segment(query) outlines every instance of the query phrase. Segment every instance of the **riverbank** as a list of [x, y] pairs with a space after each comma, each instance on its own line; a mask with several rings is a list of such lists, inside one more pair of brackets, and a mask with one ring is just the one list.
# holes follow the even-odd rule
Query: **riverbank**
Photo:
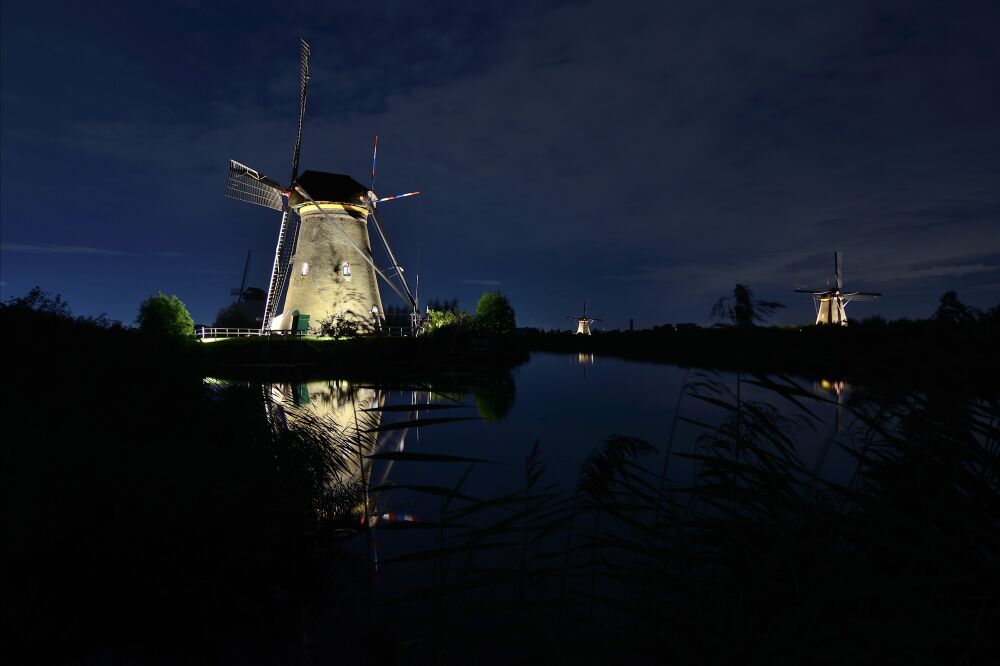
[[530, 334], [517, 341], [520, 346], [531, 351], [596, 354], [640, 361], [667, 363], [687, 367], [757, 373], [793, 374], [813, 379], [834, 379], [869, 385], [896, 385], [923, 389], [960, 386], [972, 393], [989, 394], [996, 392], [996, 378], [1000, 372], [1000, 327], [986, 324], [966, 326], [943, 325], [932, 321], [903, 321], [886, 324], [865, 324], [842, 327], [829, 326], [680, 329], [667, 328], [629, 332], [610, 332], [584, 336], [568, 334]]
[[812, 379], [843, 380], [858, 384], [941, 390], [953, 388], [975, 395], [996, 394], [995, 379], [1000, 373], [1000, 326], [989, 321], [964, 326], [931, 321], [863, 322], [846, 327], [659, 328], [632, 332], [602, 332], [591, 336], [538, 332], [502, 337], [482, 337], [466, 331], [444, 331], [417, 338], [361, 338], [338, 340], [315, 338], [238, 338], [207, 343], [149, 339], [135, 330], [33, 312], [5, 309], [0, 315], [5, 365], [9, 375], [34, 372], [97, 373], [106, 376], [141, 374], [189, 381], [208, 376], [235, 379], [295, 381], [335, 375], [348, 379], [388, 383], [428, 382], [438, 378], [459, 378], [506, 371], [526, 362], [533, 352], [587, 354], [715, 370], [796, 375]]
[[725, 371], [797, 375], [813, 379], [844, 380], [859, 384], [931, 389], [958, 387], [975, 394], [991, 394], [1000, 369], [1000, 330], [991, 325], [949, 326], [926, 322], [898, 322], [885, 325], [860, 325], [851, 327], [660, 329], [629, 332], [607, 332], [584, 337], [567, 333], [535, 333], [499, 338], [480, 338], [463, 334], [441, 334], [416, 338], [362, 338], [347, 340], [242, 338], [199, 345], [194, 354], [195, 363], [207, 374], [242, 377], [301, 376], [334, 370], [346, 377], [362, 377], [367, 381], [405, 380], [451, 371], [510, 368], [527, 361], [533, 352], [586, 354]]

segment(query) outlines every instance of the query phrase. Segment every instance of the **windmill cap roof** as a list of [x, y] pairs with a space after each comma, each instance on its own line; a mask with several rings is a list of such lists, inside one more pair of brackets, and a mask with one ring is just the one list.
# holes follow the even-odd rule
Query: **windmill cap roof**
[[[368, 188], [347, 175], [338, 174], [315, 171], [306, 171], [297, 178], [297, 184], [317, 202], [319, 201], [362, 204]], [[291, 205], [296, 206], [302, 204], [305, 200], [296, 192], [292, 192], [290, 199]]]

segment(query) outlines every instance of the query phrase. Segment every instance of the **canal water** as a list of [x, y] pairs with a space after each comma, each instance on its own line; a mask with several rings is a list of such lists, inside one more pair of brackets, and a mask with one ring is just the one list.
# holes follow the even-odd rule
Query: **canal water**
[[[666, 487], [682, 489], [695, 483], [697, 459], [719, 428], [747, 429], [754, 412], [771, 418], [802, 466], [818, 477], [847, 485], [858, 470], [856, 460], [848, 451], [856, 445], [856, 423], [847, 406], [853, 389], [838, 379], [765, 378], [733, 373], [715, 372], [590, 355], [534, 353], [529, 362], [483, 381], [446, 382], [439, 385], [380, 386], [333, 377], [301, 383], [261, 384], [261, 396], [270, 414], [288, 426], [318, 418], [326, 427], [333, 447], [342, 441], [348, 469], [341, 474], [364, 482], [375, 528], [408, 523], [439, 524], [449, 491], [455, 495], [447, 506], [459, 504], [456, 498], [483, 503], [523, 491], [530, 456], [539, 472], [537, 483], [564, 497], [574, 494], [589, 455], [600, 451], [604, 441], [615, 436], [640, 438], [656, 449], [636, 459], [636, 463], [656, 474], [666, 473]], [[415, 530], [385, 532], [379, 530], [372, 558], [385, 562], [433, 546], [436, 536]], [[378, 569], [379, 589], [390, 597], [405, 588], [402, 578], [423, 577], [418, 568], [387, 566]], [[369, 458], [351, 452], [358, 445]], [[775, 382], [785, 390], [760, 385]]]
[[[284, 428], [322, 426], [332, 447], [342, 448], [345, 462], [338, 481], [346, 486], [355, 481], [365, 488], [368, 509], [363, 518], [376, 528], [352, 537], [367, 571], [369, 602], [375, 621], [401, 625], [400, 631], [419, 643], [436, 625], [430, 618], [448, 615], [434, 599], [455, 584], [464, 594], [489, 575], [525, 565], [528, 550], [541, 559], [531, 565], [545, 569], [543, 550], [567, 551], [567, 524], [540, 529], [528, 524], [552, 514], [572, 516], [584, 470], [609, 439], [638, 438], [651, 445], [630, 461], [653, 475], [653, 483], [680, 495], [697, 483], [699, 456], [718, 440], [751, 441], [763, 422], [801, 465], [802, 474], [848, 487], [859, 470], [850, 451], [861, 445], [864, 432], [849, 405], [855, 389], [834, 377], [812, 380], [707, 371], [583, 354], [533, 354], [528, 362], [513, 369], [423, 384], [377, 385], [335, 377], [298, 383], [259, 383], [262, 408]], [[331, 605], [326, 618], [317, 620], [314, 636], [339, 634], [345, 621]], [[494, 595], [524, 595], [505, 573], [510, 589]], [[570, 555], [555, 567], [572, 568]], [[557, 593], [550, 588], [539, 595], [551, 599]]]
[[[508, 481], [516, 483], [526, 456], [537, 446], [549, 481], [572, 490], [584, 460], [610, 436], [640, 437], [657, 449], [643, 460], [660, 470], [669, 451], [668, 471], [673, 482], [683, 483], [692, 466], [683, 457], [697, 452], [701, 439], [737, 412], [719, 403], [734, 407], [760, 403], [773, 406], [784, 420], [781, 425], [805, 466], [826, 478], [842, 481], [854, 473], [853, 459], [842, 450], [852, 442], [856, 423], [846, 406], [853, 388], [837, 378], [814, 380], [788, 378], [781, 380], [809, 395], [794, 401], [761, 384], [759, 377], [586, 355], [534, 353], [529, 362], [510, 371], [510, 376], [485, 387], [462, 388], [425, 386], [377, 386], [335, 378], [295, 384], [269, 384], [263, 387], [275, 406], [307, 411], [332, 423], [331, 432], [355, 430], [358, 416], [376, 417], [383, 428], [415, 421], [427, 425], [385, 430], [367, 444], [380, 452], [400, 451], [481, 459], [489, 463], [477, 465], [465, 487], [487, 496], [506, 490]], [[465, 466], [459, 461], [453, 466], [410, 464], [373, 467], [371, 478], [384, 483], [450, 485]]]

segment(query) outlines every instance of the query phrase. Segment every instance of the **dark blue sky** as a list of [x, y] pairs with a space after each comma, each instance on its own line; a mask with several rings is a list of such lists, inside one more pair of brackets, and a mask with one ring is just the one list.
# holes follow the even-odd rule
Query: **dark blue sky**
[[833, 250], [843, 250], [846, 287], [884, 291], [882, 302], [851, 305], [849, 315], [928, 316], [945, 289], [982, 308], [1000, 300], [1000, 2], [712, 1], [634, 3], [603, 1], [556, 3], [328, 3], [176, 2], [2, 3], [2, 163], [0, 167], [1, 297], [21, 295], [36, 284], [65, 296], [79, 315], [100, 313], [131, 322], [140, 299], [158, 290], [179, 295], [198, 322], [210, 322], [239, 280], [248, 248], [253, 250], [250, 284], [266, 287], [280, 214], [223, 198], [228, 159], [237, 159], [283, 182], [288, 179], [298, 100], [298, 37], [312, 44], [312, 76], [302, 150], [302, 168], [347, 173], [367, 183], [372, 134], [380, 134], [379, 193], [422, 190], [424, 195], [379, 209], [408, 274], [420, 273], [422, 298], [457, 298], [470, 309], [484, 288], [508, 293], [523, 325], [566, 326], [585, 298], [609, 327], [707, 320], [711, 304], [737, 281], [747, 281], [760, 297], [785, 302], [779, 322], [810, 321], [812, 304], [789, 290], [831, 278]]

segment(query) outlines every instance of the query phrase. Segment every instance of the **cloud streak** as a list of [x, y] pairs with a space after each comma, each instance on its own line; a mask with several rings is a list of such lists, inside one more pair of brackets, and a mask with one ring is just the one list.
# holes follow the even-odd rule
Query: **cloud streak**
[[500, 286], [503, 282], [499, 280], [479, 279], [462, 279], [458, 281], [463, 284], [477, 285], [482, 286]]
[[116, 250], [86, 246], [41, 244], [2, 243], [0, 249], [5, 252], [50, 255], [58, 254], [75, 255], [120, 256], [138, 256], [133, 253]]

